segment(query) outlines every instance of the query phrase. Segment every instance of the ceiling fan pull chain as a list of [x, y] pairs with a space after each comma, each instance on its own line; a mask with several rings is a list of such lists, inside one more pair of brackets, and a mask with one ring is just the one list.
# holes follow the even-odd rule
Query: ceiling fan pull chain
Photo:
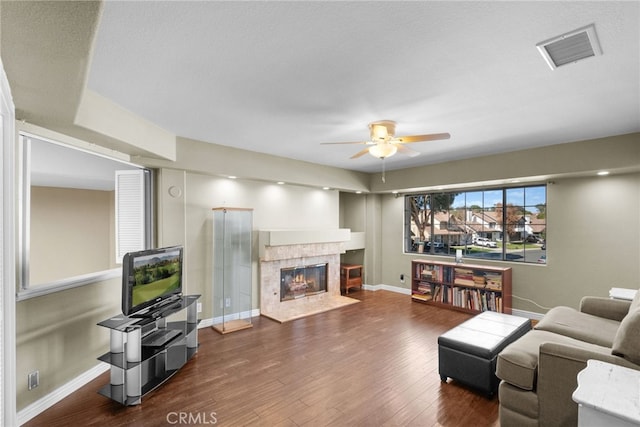
[[385, 183], [386, 183], [385, 172], [385, 157], [383, 157], [382, 160], [382, 182]]

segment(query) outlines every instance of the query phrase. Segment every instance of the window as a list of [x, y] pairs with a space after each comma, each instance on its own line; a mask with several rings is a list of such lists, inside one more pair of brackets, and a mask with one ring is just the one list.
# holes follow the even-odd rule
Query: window
[[[121, 258], [117, 253], [118, 249], [136, 250], [149, 248], [152, 241], [152, 184], [151, 171], [124, 161], [26, 133], [20, 133], [22, 160], [22, 198], [20, 218], [20, 276], [18, 294], [20, 300], [119, 276]], [[121, 176], [130, 177], [128, 185], [116, 185]]]
[[546, 186], [528, 186], [455, 192], [405, 195], [405, 253], [427, 253], [454, 257], [457, 250], [462, 250], [464, 258], [472, 258], [531, 263], [546, 263]]

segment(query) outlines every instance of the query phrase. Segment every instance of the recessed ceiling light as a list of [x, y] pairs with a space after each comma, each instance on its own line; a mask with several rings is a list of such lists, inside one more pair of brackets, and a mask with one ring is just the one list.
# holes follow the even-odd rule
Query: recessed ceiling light
[[609, 174], [611, 172], [607, 171], [600, 171], [596, 174], [599, 176], [605, 176]]
[[236, 179], [237, 177], [232, 175], [227, 177], [230, 179]]
[[323, 190], [328, 190], [331, 188], [329, 187], [323, 187]]
[[279, 185], [283, 185], [286, 183], [282, 181], [278, 181], [277, 184]]
[[398, 192], [399, 191], [396, 190], [392, 191], [392, 194], [398, 194]]
[[356, 191], [356, 194], [360, 194], [363, 192], [361, 191]]

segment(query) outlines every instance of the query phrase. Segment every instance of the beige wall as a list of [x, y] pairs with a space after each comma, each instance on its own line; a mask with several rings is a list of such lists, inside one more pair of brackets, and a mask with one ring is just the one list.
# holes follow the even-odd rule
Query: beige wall
[[[547, 187], [548, 212], [547, 265], [512, 263], [498, 263], [513, 267], [513, 293], [519, 297], [532, 300], [544, 307], [559, 305], [577, 307], [581, 297], [585, 295], [608, 296], [608, 290], [612, 287], [640, 288], [640, 173], [613, 175], [614, 176], [559, 179]], [[379, 283], [406, 288], [410, 288], [410, 282], [400, 283], [400, 273], [409, 278], [411, 260], [420, 258], [451, 259], [440, 257], [402, 253], [403, 213], [403, 198], [385, 194], [382, 198], [381, 258], [383, 266]], [[515, 298], [512, 305], [517, 309], [540, 313], [546, 311], [527, 301]], [[482, 264], [497, 264], [482, 260]]]
[[[96, 366], [98, 357], [108, 351], [109, 330], [96, 326], [97, 323], [116, 314], [120, 309], [120, 295], [121, 283], [118, 278], [22, 301], [16, 304], [16, 357], [17, 411], [47, 395], [84, 372]], [[27, 375], [34, 370], [40, 370], [40, 386], [30, 391], [27, 386]]]
[[[212, 207], [253, 208], [253, 240], [252, 255], [253, 261], [252, 308], [259, 308], [258, 265], [258, 229], [338, 229], [338, 192], [291, 185], [278, 185], [274, 183], [234, 180], [189, 172], [186, 176], [186, 232], [187, 290], [190, 294], [202, 294], [203, 318], [212, 318], [211, 303], [213, 296], [211, 292], [212, 222]], [[167, 226], [172, 222], [170, 218], [165, 218]]]
[[[185, 244], [186, 293], [202, 295], [203, 312], [201, 318], [212, 318], [211, 301], [213, 297], [211, 280], [212, 208], [222, 206], [254, 208], [253, 230], [287, 228], [339, 228], [338, 191], [291, 185], [280, 185], [256, 181], [235, 180], [163, 168], [158, 179], [160, 246]], [[95, 324], [120, 312], [120, 280], [114, 280], [18, 302], [18, 343], [17, 350], [18, 406], [19, 410], [50, 392], [96, 364], [96, 358], [108, 350], [108, 333]], [[258, 308], [259, 295], [257, 231], [254, 235], [253, 256], [253, 308]], [[28, 373], [36, 369], [40, 370], [41, 386], [31, 391], [27, 391], [26, 380]], [[169, 187], [180, 187], [180, 196], [174, 189], [169, 194]], [[214, 333], [209, 328], [201, 333]]]
[[393, 190], [408, 191], [418, 188], [448, 186], [454, 187], [486, 185], [536, 177], [543, 180], [553, 179], [570, 176], [583, 176], [588, 173], [594, 173], [603, 169], [620, 172], [638, 172], [640, 168], [640, 133], [635, 133], [610, 137], [561, 144], [537, 148], [435, 164], [387, 172], [385, 183], [381, 182], [381, 174], [371, 174], [370, 179], [370, 190], [376, 192], [389, 192]]
[[[363, 188], [363, 174], [296, 162], [189, 141], [178, 144], [177, 162], [147, 161], [145, 165], [161, 167], [158, 183], [158, 246], [184, 244], [186, 249], [186, 291], [203, 295], [203, 319], [211, 316], [210, 270], [211, 246], [211, 208], [223, 206], [254, 208], [254, 230], [265, 228], [310, 228], [337, 227], [347, 223], [366, 232], [366, 248], [364, 252], [365, 280], [367, 284], [383, 284], [408, 288], [410, 282], [400, 283], [399, 274], [409, 275], [410, 260], [417, 256], [402, 254], [403, 198], [387, 194], [340, 195], [336, 190], [324, 191], [318, 188], [328, 179], [334, 188], [358, 190]], [[548, 192], [549, 265], [514, 265], [514, 292], [520, 297], [532, 299], [545, 306], [563, 304], [575, 306], [581, 295], [592, 294], [605, 295], [610, 286], [638, 287], [640, 248], [640, 176], [638, 171], [601, 178], [556, 177]], [[120, 312], [120, 282], [112, 280], [17, 303], [18, 320], [17, 375], [18, 411], [96, 365], [96, 357], [108, 349], [108, 334], [95, 323]], [[536, 157], [553, 159], [561, 174], [584, 166], [590, 172], [598, 163], [623, 169], [640, 165], [638, 134], [601, 140], [597, 143], [578, 143], [548, 148], [535, 153]], [[477, 164], [499, 164], [507, 177], [518, 171], [533, 173], [536, 165], [530, 166], [531, 152], [509, 153], [507, 165], [503, 155], [477, 162], [473, 159], [456, 163], [455, 174], [449, 164], [428, 166], [410, 171], [388, 171], [387, 184], [420, 185], [471, 181], [475, 176], [484, 178], [497, 172], [478, 173]], [[36, 368], [41, 371], [41, 386], [32, 391], [26, 391], [26, 375]], [[254, 240], [254, 262], [253, 307], [258, 305], [257, 244]], [[525, 301], [514, 300], [517, 309], [538, 312], [545, 311]], [[256, 180], [230, 180], [219, 175], [232, 171], [241, 177], [245, 172]], [[278, 179], [299, 184], [279, 186], [272, 182]], [[553, 171], [546, 162], [542, 170]]]
[[30, 249], [30, 285], [33, 286], [84, 274], [92, 273], [115, 268], [114, 231], [114, 191], [105, 191], [33, 186], [31, 190], [30, 207], [31, 222]]

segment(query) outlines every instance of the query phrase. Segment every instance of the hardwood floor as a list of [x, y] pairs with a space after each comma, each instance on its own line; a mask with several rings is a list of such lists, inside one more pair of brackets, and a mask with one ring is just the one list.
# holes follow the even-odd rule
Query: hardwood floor
[[253, 328], [222, 336], [210, 328], [199, 330], [200, 349], [198, 353], [180, 372], [161, 387], [143, 398], [142, 406], [124, 407], [96, 393], [110, 379], [107, 372], [30, 421], [24, 426], [143, 426], [184, 425], [259, 426], [498, 426], [498, 402], [452, 381], [441, 383], [438, 372], [437, 336], [472, 316], [466, 314], [411, 302], [408, 296], [385, 291], [355, 291], [348, 295], [363, 302], [283, 324], [261, 317], [255, 318]]

